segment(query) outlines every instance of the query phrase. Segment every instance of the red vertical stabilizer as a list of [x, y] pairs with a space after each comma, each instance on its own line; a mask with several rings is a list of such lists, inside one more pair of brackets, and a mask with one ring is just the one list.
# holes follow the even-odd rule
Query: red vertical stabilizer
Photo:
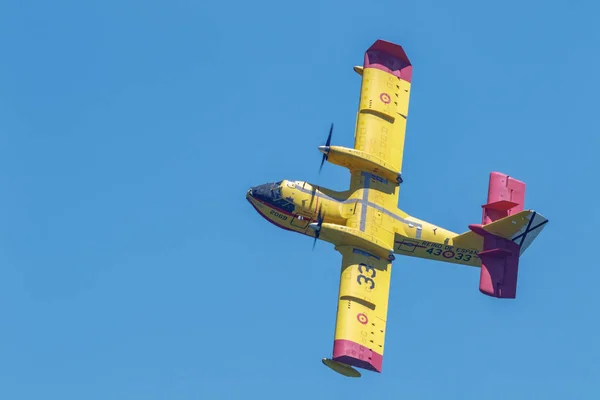
[[525, 190], [526, 186], [524, 182], [520, 181], [498, 172], [491, 172], [489, 182], [487, 204], [482, 206], [483, 210], [482, 222], [483, 226], [497, 220], [517, 213], [523, 211], [524, 205]]
[[480, 292], [490, 296], [500, 298], [516, 298], [516, 293], [520, 247], [511, 240], [489, 233], [482, 228], [482, 226], [524, 210], [525, 183], [498, 172], [490, 173], [487, 204], [483, 205], [482, 225], [469, 225], [470, 230], [483, 237], [483, 248], [479, 255], [482, 262], [480, 277]]

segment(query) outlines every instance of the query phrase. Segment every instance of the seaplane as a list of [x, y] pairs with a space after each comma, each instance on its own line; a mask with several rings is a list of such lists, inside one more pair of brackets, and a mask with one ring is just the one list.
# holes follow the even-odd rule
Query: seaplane
[[522, 255], [549, 221], [536, 211], [524, 208], [526, 183], [500, 172], [490, 172], [487, 199], [482, 206], [482, 222], [468, 225], [464, 232], [457, 233], [410, 215], [398, 207], [400, 189], [406, 177], [402, 174], [403, 158], [412, 76], [412, 66], [402, 46], [383, 40], [378, 40], [364, 52], [363, 66], [355, 66], [354, 71], [362, 78], [353, 149], [332, 145], [333, 123], [324, 145], [317, 148], [322, 153], [321, 166], [326, 162], [349, 169], [350, 175], [349, 188], [344, 191], [336, 191], [303, 181], [281, 180], [252, 187], [246, 193], [247, 200], [261, 216], [279, 228], [314, 238], [313, 246], [319, 240], [331, 243], [341, 255], [340, 279], [332, 357], [321, 359], [325, 365], [346, 377], [361, 377], [359, 369], [381, 373], [382, 369], [392, 265], [397, 256], [408, 256], [468, 266], [479, 270], [479, 291], [485, 295], [501, 299], [515, 299], [516, 295], [519, 262]]

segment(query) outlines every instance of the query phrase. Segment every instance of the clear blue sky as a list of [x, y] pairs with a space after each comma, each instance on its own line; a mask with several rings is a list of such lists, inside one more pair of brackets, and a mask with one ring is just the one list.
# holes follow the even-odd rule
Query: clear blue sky
[[[600, 68], [598, 6], [594, 1], [502, 1], [373, 1], [235, 2], [180, 1], [9, 1], [0, 4], [0, 399], [42, 399], [303, 399], [599, 399], [600, 353], [598, 231], [599, 125], [597, 115]], [[360, 380], [348, 380], [322, 366], [320, 359], [331, 355], [341, 256], [324, 242], [311, 252], [311, 239], [277, 229], [259, 217], [243, 197], [249, 186], [285, 178], [305, 180], [340, 190], [348, 186], [349, 173], [329, 164], [319, 176], [320, 153], [330, 122], [335, 122], [334, 143], [351, 147], [360, 83], [351, 66], [361, 64], [364, 52], [378, 37], [404, 45], [414, 67], [400, 208], [415, 216], [461, 233], [480, 220], [490, 170], [502, 171], [528, 183], [526, 205], [544, 214], [551, 222], [521, 259], [517, 300], [501, 302], [478, 293], [478, 269], [399, 257], [393, 275], [383, 375], [366, 372]]]

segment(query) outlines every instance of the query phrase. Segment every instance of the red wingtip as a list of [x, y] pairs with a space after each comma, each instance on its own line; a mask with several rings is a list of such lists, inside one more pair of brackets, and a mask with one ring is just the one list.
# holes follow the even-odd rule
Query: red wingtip
[[367, 52], [375, 50], [379, 50], [388, 53], [393, 56], [403, 61], [407, 65], [411, 65], [410, 61], [407, 56], [402, 46], [396, 44], [391, 42], [378, 39], [367, 51]]
[[365, 53], [364, 64], [364, 68], [377, 68], [390, 73], [407, 82], [411, 82], [412, 76], [412, 66], [402, 46], [383, 40], [377, 40]]

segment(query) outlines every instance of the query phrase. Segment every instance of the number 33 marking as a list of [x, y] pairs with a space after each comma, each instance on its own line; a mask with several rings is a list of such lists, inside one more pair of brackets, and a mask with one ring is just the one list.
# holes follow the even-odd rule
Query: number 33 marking
[[371, 266], [367, 265], [363, 263], [359, 263], [358, 266], [359, 273], [364, 274], [363, 269], [364, 267], [366, 271], [370, 271], [371, 273], [371, 278], [375, 278], [376, 276], [376, 270]]
[[[375, 278], [376, 274], [376, 270], [371, 266], [369, 266], [363, 263], [359, 263], [361, 264], [358, 264], [358, 268], [360, 275], [357, 276], [357, 280], [358, 284], [362, 285], [364, 281], [364, 283], [370, 283], [370, 289], [373, 289], [375, 287], [375, 283], [372, 278]], [[370, 272], [370, 277], [363, 275], [366, 272]], [[363, 270], [364, 267], [364, 272]]]

